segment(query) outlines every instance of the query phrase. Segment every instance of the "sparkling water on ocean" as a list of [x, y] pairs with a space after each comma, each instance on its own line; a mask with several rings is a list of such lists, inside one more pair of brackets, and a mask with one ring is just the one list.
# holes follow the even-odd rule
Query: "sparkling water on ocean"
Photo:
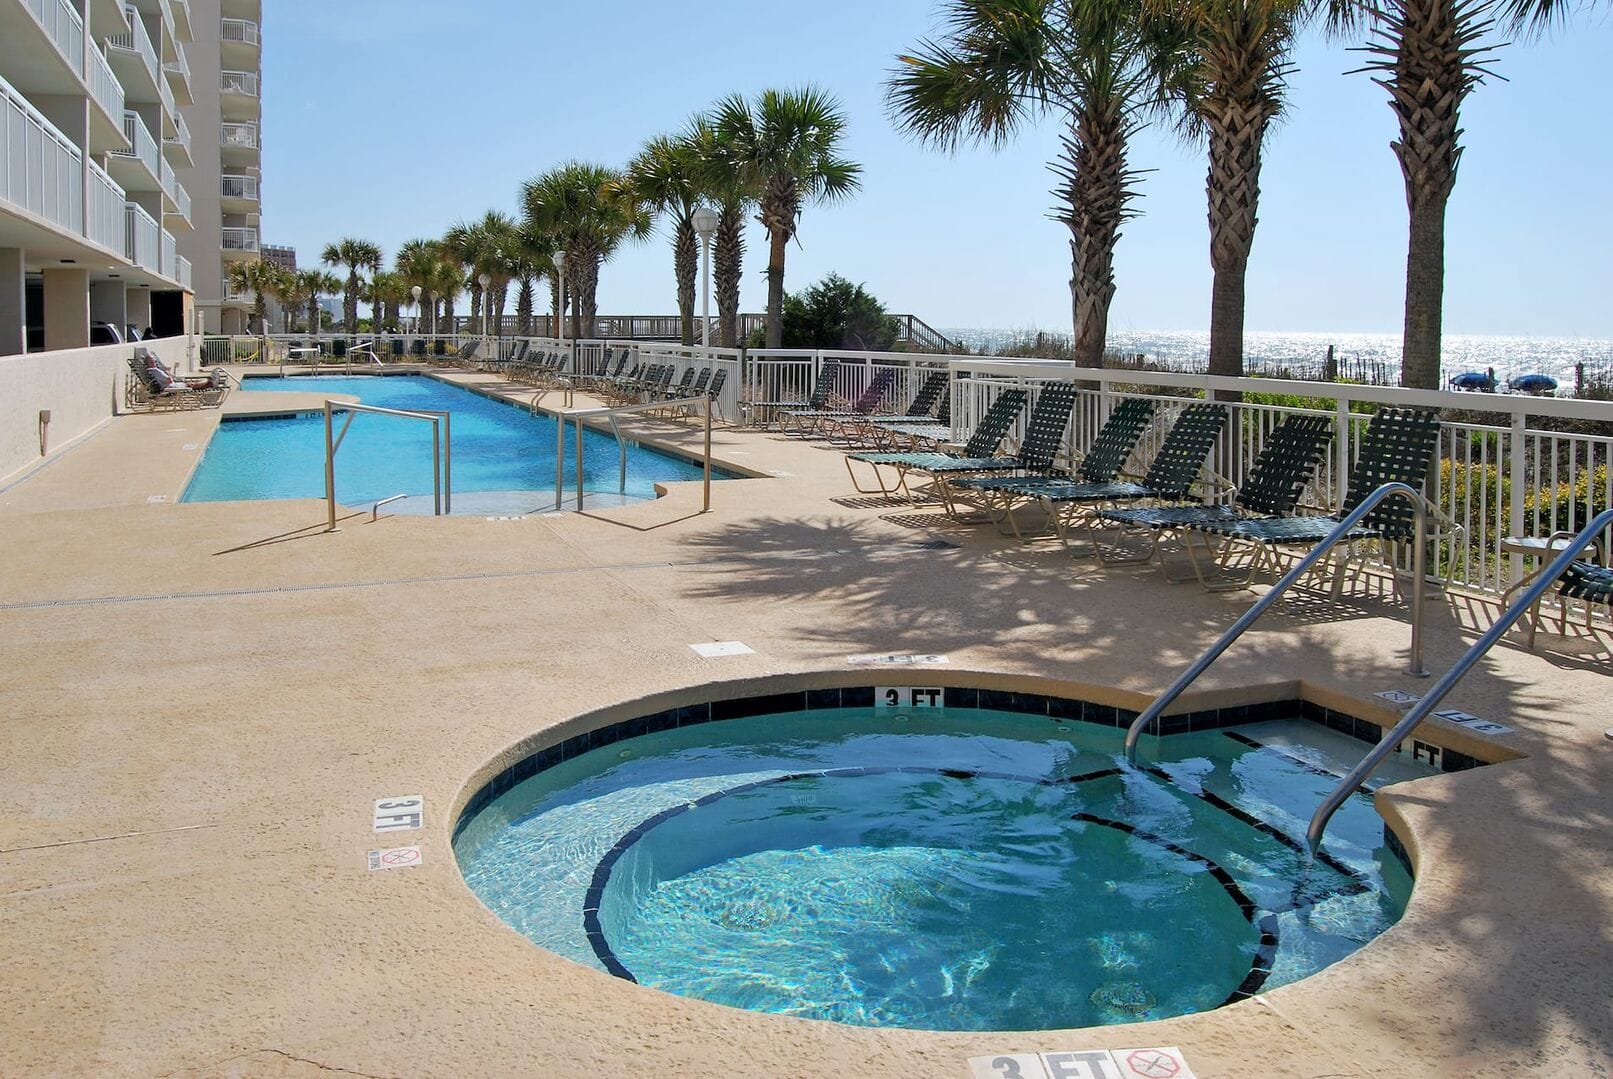
[[[1613, 339], [1474, 335], [1448, 335], [1444, 338], [1442, 368], [1445, 376], [1493, 367], [1502, 383], [1519, 375], [1542, 373], [1557, 379], [1565, 390], [1573, 388], [1576, 363], [1584, 363], [1586, 380], [1613, 378]], [[1398, 333], [1253, 332], [1245, 334], [1245, 354], [1251, 369], [1283, 365], [1305, 368], [1319, 366], [1330, 344], [1345, 375], [1354, 366], [1377, 367], [1397, 376], [1402, 336]], [[1208, 359], [1208, 332], [1135, 332], [1110, 331], [1107, 348], [1113, 353], [1142, 354], [1173, 367], [1202, 367]], [[940, 331], [978, 351], [991, 351], [1034, 336], [1037, 331], [993, 328], [944, 328]]]

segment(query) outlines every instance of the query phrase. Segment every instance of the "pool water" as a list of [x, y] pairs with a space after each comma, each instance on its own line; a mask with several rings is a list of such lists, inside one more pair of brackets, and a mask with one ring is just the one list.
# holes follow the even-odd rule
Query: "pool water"
[[[519, 784], [462, 822], [454, 846], [465, 880], [486, 905], [530, 940], [563, 956], [666, 991], [738, 1007], [862, 1025], [964, 1030], [1048, 1029], [1133, 1021], [1203, 1011], [1309, 975], [1361, 947], [1399, 918], [1412, 885], [1366, 795], [1356, 795], [1336, 815], [1318, 861], [1303, 853], [1309, 813], [1366, 746], [1303, 721], [1263, 723], [1160, 740], [1161, 761], [1125, 768], [1117, 729], [1003, 712], [949, 708], [899, 717], [869, 709], [834, 709], [700, 724], [617, 742], [565, 761]], [[1395, 759], [1380, 773], [1386, 781], [1430, 773], [1423, 766]]]
[[[535, 511], [553, 507], [555, 476], [555, 420], [429, 377], [398, 376], [247, 378], [243, 387], [250, 392], [296, 391], [354, 395], [365, 404], [396, 409], [452, 412], [452, 486], [456, 512]], [[324, 497], [324, 420], [322, 411], [289, 417], [228, 420], [220, 424], [181, 500], [188, 502]], [[431, 427], [421, 421], [357, 413], [336, 458], [337, 501], [353, 506], [403, 493], [418, 497], [388, 508], [430, 512], [433, 487]], [[654, 498], [654, 484], [701, 479], [700, 465], [638, 446], [629, 445], [625, 494], [630, 498]], [[620, 461], [616, 440], [607, 434], [584, 430], [584, 492], [618, 493]], [[569, 424], [565, 436], [565, 489], [575, 492], [574, 435]], [[732, 475], [713, 469], [714, 480]], [[339, 413], [335, 421], [338, 433], [345, 416]]]

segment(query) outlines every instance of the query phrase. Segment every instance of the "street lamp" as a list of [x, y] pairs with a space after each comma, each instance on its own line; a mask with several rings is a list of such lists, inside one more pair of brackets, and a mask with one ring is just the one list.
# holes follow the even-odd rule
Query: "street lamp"
[[709, 316], [711, 261], [711, 240], [719, 224], [718, 214], [709, 207], [702, 205], [695, 210], [690, 220], [701, 241], [703, 258], [702, 321], [701, 345], [709, 348], [710, 324]]
[[482, 316], [481, 331], [484, 338], [488, 336], [487, 330], [490, 322], [491, 308], [491, 296], [489, 288], [492, 279], [488, 273], [484, 272], [478, 275], [477, 280], [481, 290]]
[[566, 306], [565, 273], [566, 253], [562, 250], [554, 253], [552, 260], [558, 275], [557, 308], [555, 315], [557, 327], [557, 337], [563, 347], [565, 343], [564, 310]]
[[411, 286], [410, 290], [415, 309], [414, 328], [414, 332], [415, 336], [419, 336], [420, 330], [420, 302], [423, 289], [419, 284]]

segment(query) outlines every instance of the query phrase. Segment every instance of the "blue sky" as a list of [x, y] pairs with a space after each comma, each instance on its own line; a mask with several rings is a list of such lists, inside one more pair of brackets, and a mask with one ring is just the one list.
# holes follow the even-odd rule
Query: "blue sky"
[[[293, 244], [304, 264], [339, 235], [368, 237], [387, 251], [493, 208], [514, 211], [521, 180], [569, 158], [624, 164], [648, 137], [676, 128], [722, 95], [816, 82], [839, 97], [851, 120], [845, 153], [865, 167], [863, 190], [849, 202], [807, 209], [787, 262], [786, 288], [798, 289], [832, 271], [865, 284], [893, 310], [915, 313], [935, 325], [1070, 329], [1067, 230], [1047, 218], [1057, 123], [1049, 121], [1001, 151], [932, 152], [895, 131], [884, 113], [884, 81], [896, 55], [936, 28], [940, 0], [822, 0], [806, 5], [707, 0], [681, 6], [653, 0], [567, 5], [517, 0], [275, 0], [264, 5], [264, 231], [267, 242]], [[1613, 95], [1607, 91], [1605, 57], [1613, 52], [1613, 18], [1604, 7], [1537, 41], [1518, 42], [1499, 52], [1496, 79], [1476, 90], [1462, 116], [1466, 151], [1447, 220], [1446, 332], [1613, 337]], [[1361, 57], [1314, 32], [1298, 48], [1288, 115], [1267, 141], [1260, 220], [1248, 281], [1249, 330], [1395, 331], [1400, 328], [1406, 227], [1403, 185], [1389, 143], [1396, 133], [1384, 92], [1363, 75], [1344, 75]], [[1203, 330], [1208, 324], [1209, 284], [1203, 150], [1156, 126], [1136, 141], [1132, 163], [1144, 170], [1142, 216], [1125, 227], [1110, 326], [1120, 330]], [[604, 268], [600, 288], [601, 313], [674, 312], [670, 249], [664, 234], [624, 250]], [[742, 306], [759, 311], [765, 302], [763, 233], [751, 227]]]

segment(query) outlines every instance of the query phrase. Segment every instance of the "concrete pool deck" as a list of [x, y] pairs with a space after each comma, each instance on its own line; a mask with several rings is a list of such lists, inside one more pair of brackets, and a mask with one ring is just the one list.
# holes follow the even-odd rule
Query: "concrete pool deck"
[[[121, 417], [31, 475], [0, 485], [0, 537], [9, 563], [0, 588], [0, 686], [7, 704], [0, 759], [0, 1074], [728, 1075], [967, 1076], [969, 1057], [1000, 1052], [1179, 1044], [1198, 1076], [1605, 1075], [1613, 1068], [1613, 715], [1607, 638], [1543, 636], [1535, 654], [1512, 635], [1445, 702], [1517, 729], [1489, 743], [1441, 722], [1430, 737], [1501, 764], [1388, 787], [1378, 798], [1418, 865], [1417, 889], [1401, 923], [1315, 977], [1208, 1014], [1084, 1031], [984, 1034], [862, 1029], [742, 1012], [637, 987], [540, 951], [486, 910], [461, 881], [449, 847], [455, 812], [485, 771], [523, 738], [656, 709], [681, 695], [742, 696], [788, 679], [868, 685], [879, 677], [846, 664], [855, 653], [946, 653], [948, 680], [1096, 697], [1138, 708], [1249, 605], [1250, 597], [1164, 583], [1156, 569], [1104, 569], [1043, 543], [1025, 546], [918, 508], [853, 495], [837, 450], [726, 428], [713, 441], [725, 463], [778, 478], [723, 481], [701, 515], [698, 484], [676, 484], [657, 502], [564, 516], [417, 518], [347, 510], [339, 533], [325, 535], [321, 501], [175, 504], [220, 413], [209, 410]], [[1427, 686], [1403, 673], [1408, 626], [1398, 603], [1348, 592], [1341, 602], [1305, 593], [1262, 622], [1206, 676], [1195, 706], [1301, 696], [1383, 722], [1373, 692]], [[1457, 596], [1429, 606], [1427, 666], [1444, 671], [1492, 616], [1483, 603]], [[425, 829], [387, 838], [370, 830], [375, 798], [423, 794]], [[366, 850], [419, 842], [423, 866], [371, 873]], [[645, 420], [641, 429], [689, 450], [699, 430]], [[755, 654], [701, 659], [690, 643], [742, 640]], [[492, 376], [447, 375], [496, 390]]]

